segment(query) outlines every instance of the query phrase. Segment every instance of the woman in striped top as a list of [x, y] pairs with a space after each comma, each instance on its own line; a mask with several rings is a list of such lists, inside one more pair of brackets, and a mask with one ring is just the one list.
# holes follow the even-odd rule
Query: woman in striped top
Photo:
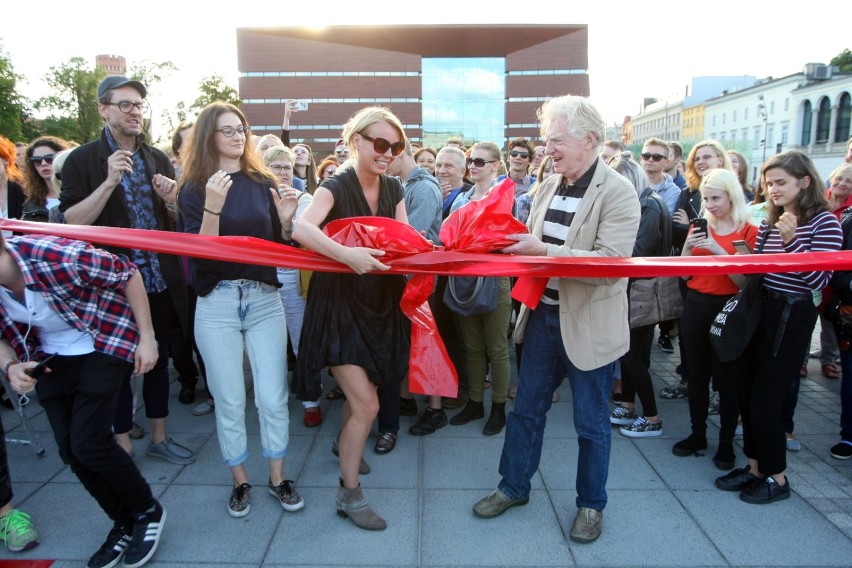
[[[825, 287], [832, 276], [832, 271], [816, 271], [769, 273], [764, 276], [762, 311], [757, 331], [735, 366], [735, 376], [744, 430], [744, 452], [748, 458], [748, 465], [715, 480], [720, 490], [739, 491], [742, 501], [755, 504], [769, 503], [790, 497], [789, 483], [786, 477], [786, 443], [780, 409], [800, 366], [801, 356], [810, 341], [817, 316], [812, 293]], [[808, 156], [796, 150], [771, 157], [763, 166], [761, 175], [770, 202], [767, 219], [761, 224], [757, 242], [765, 242], [762, 252], [768, 254], [836, 251], [842, 247], [842, 234], [839, 222], [831, 213], [819, 175]]]

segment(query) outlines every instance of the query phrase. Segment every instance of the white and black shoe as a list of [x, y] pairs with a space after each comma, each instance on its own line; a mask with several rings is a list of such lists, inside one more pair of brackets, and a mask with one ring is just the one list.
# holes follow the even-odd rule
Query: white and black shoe
[[145, 513], [137, 517], [134, 523], [130, 542], [125, 554], [123, 565], [127, 568], [137, 568], [145, 564], [154, 554], [159, 543], [166, 517], [166, 511], [156, 500], [154, 507]]
[[124, 556], [131, 539], [131, 533], [130, 529], [116, 522], [110, 531], [105, 541], [95, 554], [90, 558], [87, 564], [87, 568], [110, 568], [118, 565]]

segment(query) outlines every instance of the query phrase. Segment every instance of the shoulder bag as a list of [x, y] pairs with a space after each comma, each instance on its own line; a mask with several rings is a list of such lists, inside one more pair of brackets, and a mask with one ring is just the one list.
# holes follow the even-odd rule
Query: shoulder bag
[[462, 316], [479, 315], [492, 312], [496, 310], [499, 292], [499, 277], [479, 277], [449, 276], [447, 286], [443, 298], [444, 304], [452, 311]]
[[[746, 279], [740, 291], [728, 300], [711, 325], [709, 330], [711, 343], [720, 361], [725, 362], [731, 362], [741, 356], [754, 335], [760, 322], [763, 296], [762, 291], [763, 274], [749, 274]], [[761, 254], [769, 235], [770, 229], [768, 227], [756, 253]]]

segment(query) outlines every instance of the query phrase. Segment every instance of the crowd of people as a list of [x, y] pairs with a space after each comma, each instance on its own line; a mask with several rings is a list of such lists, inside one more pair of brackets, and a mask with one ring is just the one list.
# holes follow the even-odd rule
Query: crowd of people
[[[181, 124], [163, 149], [147, 145], [143, 131], [148, 92], [140, 82], [112, 75], [98, 85], [98, 110], [105, 124], [99, 139], [79, 146], [49, 135], [21, 145], [0, 137], [0, 207], [2, 218], [183, 232], [211, 236], [247, 236], [318, 252], [351, 268], [342, 274], [178, 256], [127, 248], [95, 248], [81, 241], [4, 231], [0, 240], [0, 370], [18, 394], [36, 391], [56, 437], [61, 456], [113, 523], [88, 566], [143, 566], [156, 552], [167, 514], [136, 467], [130, 439], [147, 435], [134, 420], [133, 375], [144, 375], [141, 391], [150, 430], [146, 456], [185, 466], [195, 460], [194, 452], [168, 436], [170, 359], [179, 375], [179, 403], [194, 405], [200, 379], [207, 389], [192, 414], [214, 414], [221, 455], [232, 476], [227, 512], [238, 519], [252, 510], [243, 356], [248, 359], [260, 425], [261, 450], [268, 463], [267, 491], [285, 511], [300, 511], [306, 503], [286, 474], [291, 395], [302, 402], [306, 427], [322, 424], [319, 397], [343, 400], [341, 427], [330, 451], [340, 458], [336, 512], [364, 530], [383, 530], [388, 523], [368, 502], [359, 480], [372, 469], [363, 456], [374, 422], [378, 422], [377, 454], [395, 450], [401, 416], [417, 416], [408, 431], [422, 437], [447, 426], [484, 420], [483, 435], [505, 434], [497, 488], [472, 506], [475, 515], [490, 519], [527, 502], [543, 448], [546, 416], [565, 377], [569, 381], [579, 448], [572, 541], [590, 543], [601, 535], [613, 428], [631, 438], [662, 436], [663, 422], [651, 381], [650, 355], [657, 326], [659, 349], [673, 354], [673, 338], [679, 343], [681, 381], [659, 393], [662, 398], [688, 398], [691, 429], [671, 450], [680, 457], [708, 449], [707, 414], [720, 413], [721, 426], [713, 462], [724, 474], [714, 482], [749, 503], [767, 504], [789, 497], [785, 452], [796, 450], [792, 416], [816, 321], [821, 317], [822, 373], [841, 380], [841, 441], [830, 450], [835, 459], [852, 458], [852, 312], [851, 273], [826, 270], [768, 273], [763, 277], [760, 325], [739, 359], [722, 362], [709, 339], [710, 324], [745, 281], [741, 274], [683, 276], [669, 281], [682, 312], [679, 318], [640, 319], [635, 298], [643, 283], [635, 278], [494, 278], [496, 301], [482, 313], [458, 314], [441, 300], [450, 282], [440, 275], [428, 302], [460, 382], [457, 397], [427, 396], [423, 410], [408, 386], [411, 325], [399, 306], [407, 278], [385, 274], [384, 250], [341, 245], [323, 230], [332, 221], [376, 215], [409, 225], [438, 247], [442, 223], [453, 213], [484, 199], [504, 179], [514, 183], [514, 214], [529, 231], [504, 235], [513, 244], [497, 252], [533, 256], [599, 258], [821, 252], [852, 248], [852, 141], [844, 163], [824, 182], [805, 153], [791, 150], [762, 163], [755, 188], [747, 184], [747, 158], [711, 139], [694, 144], [684, 161], [680, 143], [651, 137], [636, 156], [618, 141], [606, 140], [603, 118], [585, 97], [554, 97], [540, 108], [541, 143], [517, 137], [504, 149], [494, 142], [450, 138], [438, 149], [413, 145], [398, 118], [385, 107], [367, 107], [350, 117], [332, 154], [320, 159], [306, 143], [290, 144], [290, 119], [299, 106], [288, 101], [280, 135], [254, 136], [240, 108], [219, 101], [206, 106], [194, 122]], [[29, 515], [15, 508], [0, 424], [0, 536], [10, 551], [28, 550], [40, 542]], [[512, 387], [508, 333], [515, 346], [519, 383]], [[733, 439], [741, 429], [746, 463], [738, 468]], [[488, 420], [484, 400], [491, 389]]]

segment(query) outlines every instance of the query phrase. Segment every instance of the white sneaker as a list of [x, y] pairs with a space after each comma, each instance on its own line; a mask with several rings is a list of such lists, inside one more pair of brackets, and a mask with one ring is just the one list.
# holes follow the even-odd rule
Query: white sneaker
[[615, 425], [626, 426], [632, 424], [637, 417], [634, 410], [620, 405], [617, 405], [610, 416], [610, 422]]
[[649, 422], [644, 416], [636, 419], [633, 423], [628, 426], [623, 426], [619, 429], [621, 434], [628, 437], [655, 437], [662, 436], [663, 432], [662, 425], [662, 419], [655, 423]]

